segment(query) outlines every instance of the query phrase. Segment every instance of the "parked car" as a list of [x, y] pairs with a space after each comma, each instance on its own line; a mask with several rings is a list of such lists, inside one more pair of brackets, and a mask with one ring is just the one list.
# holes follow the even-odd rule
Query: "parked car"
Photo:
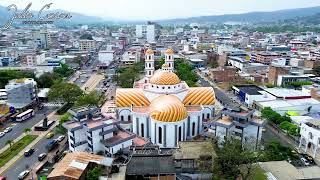
[[63, 135], [62, 135], [57, 138], [58, 142], [60, 142], [64, 140], [65, 136]]
[[306, 158], [302, 157], [300, 158], [301, 160], [304, 164], [304, 165], [309, 166], [310, 164], [310, 163]]
[[40, 161], [44, 160], [47, 155], [46, 153], [43, 153], [38, 156], [38, 160]]
[[31, 156], [34, 152], [35, 150], [32, 148], [29, 149], [24, 152], [24, 156], [27, 157]]
[[18, 179], [21, 180], [22, 180], [27, 177], [30, 172], [31, 171], [26, 170], [22, 172], [18, 175]]
[[5, 134], [4, 132], [0, 132], [0, 138], [6, 135]]
[[54, 135], [55, 134], [51, 132], [47, 134], [46, 137], [47, 139], [51, 139]]
[[4, 133], [8, 133], [12, 131], [12, 127], [7, 127], [4, 131]]

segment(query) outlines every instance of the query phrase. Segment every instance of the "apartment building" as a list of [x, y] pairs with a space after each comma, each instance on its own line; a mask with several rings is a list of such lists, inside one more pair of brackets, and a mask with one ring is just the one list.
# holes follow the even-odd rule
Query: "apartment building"
[[45, 62], [45, 53], [38, 52], [36, 53], [25, 53], [20, 56], [20, 58], [21, 66], [28, 67], [34, 67], [41, 64]]
[[83, 40], [79, 40], [79, 49], [82, 51], [95, 51], [96, 49], [96, 42], [95, 40], [81, 39]]
[[277, 58], [281, 57], [278, 53], [270, 52], [259, 52], [254, 54], [254, 59], [255, 61], [263, 64], [267, 64], [267, 65], [271, 64], [272, 60], [276, 59]]
[[9, 81], [9, 82], [5, 87], [7, 95], [7, 104], [17, 109], [21, 109], [37, 101], [38, 97], [37, 96], [37, 84], [35, 80], [30, 78], [29, 79], [25, 78], [21, 79], [16, 79]]

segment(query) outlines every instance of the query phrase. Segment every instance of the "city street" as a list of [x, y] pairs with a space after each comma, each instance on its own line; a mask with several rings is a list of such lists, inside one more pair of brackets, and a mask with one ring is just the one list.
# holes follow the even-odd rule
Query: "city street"
[[[24, 157], [24, 156], [15, 162], [14, 166], [13, 166], [6, 171], [4, 172], [6, 173], [2, 174], [10, 180], [17, 179], [17, 178], [19, 174], [20, 173], [25, 170], [28, 169], [32, 168], [38, 161], [38, 156], [43, 153], [47, 153], [46, 145], [47, 145], [49, 141], [53, 139], [58, 137], [58, 135], [55, 135], [54, 137], [50, 139], [45, 139], [47, 138], [42, 139], [33, 147], [35, 150], [35, 152], [29, 157]], [[35, 179], [37, 178], [35, 177], [34, 177]]]
[[20, 123], [13, 123], [15, 124], [11, 132], [7, 133], [5, 136], [0, 138], [0, 149], [1, 149], [6, 146], [7, 139], [8, 140], [14, 140], [24, 133], [24, 129], [33, 127], [36, 124], [43, 119], [44, 119], [45, 115], [47, 115], [54, 111], [57, 108], [53, 107], [44, 107], [43, 109], [36, 112], [34, 117], [32, 117], [32, 118]]

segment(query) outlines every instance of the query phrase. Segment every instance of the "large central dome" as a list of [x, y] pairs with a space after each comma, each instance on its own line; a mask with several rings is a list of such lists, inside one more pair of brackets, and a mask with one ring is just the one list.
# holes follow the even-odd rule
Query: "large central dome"
[[161, 71], [157, 72], [151, 77], [150, 82], [151, 84], [162, 85], [172, 85], [179, 84], [181, 81], [177, 75], [175, 73], [166, 71]]
[[186, 109], [182, 103], [176, 96], [172, 95], [162, 95], [153, 100], [150, 106], [150, 115], [153, 119], [164, 122], [175, 122], [180, 121], [186, 118], [187, 117], [187, 113]]

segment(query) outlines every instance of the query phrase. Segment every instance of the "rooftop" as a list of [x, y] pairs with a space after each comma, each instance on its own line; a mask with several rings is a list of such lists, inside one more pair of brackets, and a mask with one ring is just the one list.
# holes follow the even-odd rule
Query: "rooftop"
[[130, 161], [127, 165], [126, 174], [129, 175], [145, 175], [164, 174], [175, 174], [175, 170], [173, 157], [170, 155], [146, 155], [144, 156], [141, 155], [137, 156], [133, 156]]
[[103, 165], [107, 166], [111, 166], [112, 164], [112, 158], [106, 158], [102, 156], [92, 154], [84, 152], [75, 152], [73, 153], [68, 153], [60, 162], [56, 164], [54, 169], [53, 170], [48, 176], [48, 178], [59, 177], [67, 177], [75, 179], [79, 179], [89, 163], [92, 162]]
[[173, 155], [175, 159], [197, 159], [201, 157], [199, 156], [211, 156], [212, 154], [216, 155], [215, 154], [212, 143], [209, 141], [186, 141], [184, 142], [179, 142], [179, 149], [175, 150]]
[[244, 85], [240, 86], [233, 86], [236, 88], [247, 94], [252, 95], [263, 95], [259, 92], [261, 91], [265, 91], [263, 89], [257, 86], [253, 85]]
[[278, 98], [299, 97], [310, 97], [310, 94], [297, 90], [284, 88], [266, 88], [265, 91], [269, 93]]

